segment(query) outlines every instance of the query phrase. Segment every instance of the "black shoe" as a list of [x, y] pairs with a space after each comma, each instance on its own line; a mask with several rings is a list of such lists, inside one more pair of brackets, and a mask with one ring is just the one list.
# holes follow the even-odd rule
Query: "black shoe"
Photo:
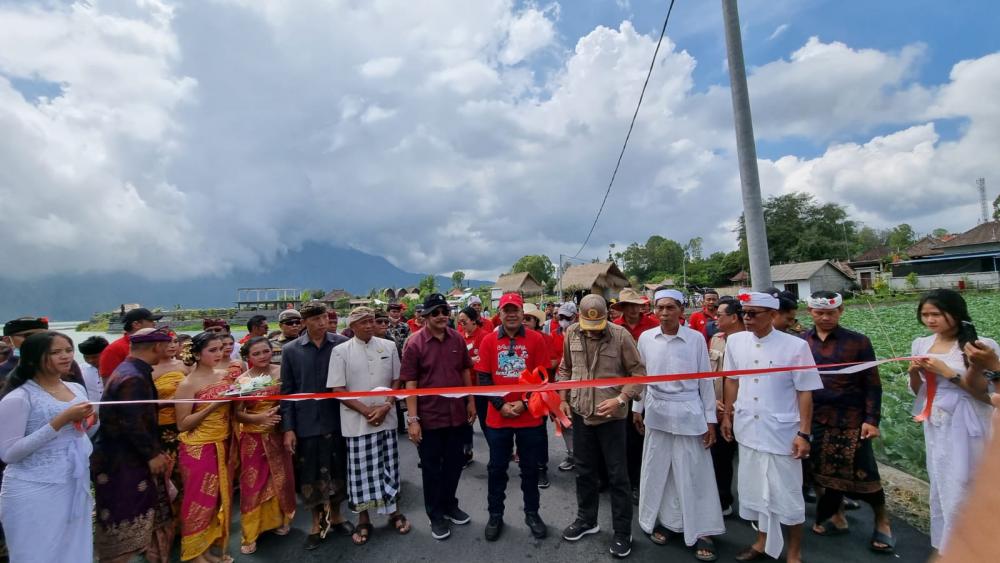
[[310, 551], [317, 549], [320, 546], [322, 539], [318, 533], [314, 534], [309, 534], [307, 537], [304, 548]]
[[465, 454], [465, 460], [463, 465], [463, 469], [468, 468], [473, 462], [474, 454], [471, 450]]
[[564, 529], [563, 538], [568, 541], [577, 541], [586, 535], [593, 534], [600, 532], [600, 528], [598, 524], [589, 524], [580, 519], [578, 519]]
[[431, 527], [432, 537], [437, 540], [446, 540], [451, 534], [451, 525], [445, 518], [434, 520], [431, 521]]
[[638, 488], [632, 488], [631, 491], [631, 500], [633, 505], [638, 506], [640, 498], [640, 493]]
[[632, 539], [631, 535], [615, 533], [609, 551], [614, 557], [621, 558], [625, 558], [631, 553]]
[[549, 488], [551, 484], [547, 474], [547, 470], [540, 470], [538, 476], [538, 485], [537, 483], [538, 488], [543, 489]]
[[503, 518], [501, 514], [491, 514], [485, 529], [485, 539], [488, 541], [495, 541], [500, 537], [504, 524]]
[[547, 528], [537, 512], [525, 512], [525, 522], [532, 534], [537, 539], [544, 539], [547, 535]]
[[461, 525], [468, 524], [472, 518], [469, 515], [456, 506], [450, 511], [444, 514], [444, 518], [457, 525]]

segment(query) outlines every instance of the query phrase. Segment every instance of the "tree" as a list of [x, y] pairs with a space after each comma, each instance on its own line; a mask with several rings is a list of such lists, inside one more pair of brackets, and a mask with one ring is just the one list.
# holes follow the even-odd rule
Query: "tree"
[[322, 289], [315, 289], [311, 291], [312, 298], [315, 300], [318, 300], [325, 296], [326, 292]]
[[428, 295], [437, 291], [436, 281], [434, 275], [428, 275], [419, 282], [418, 287], [419, 294], [422, 298], [426, 298]]
[[[942, 228], [937, 228], [932, 231], [932, 234], [934, 237], [939, 239], [949, 234], [949, 230]], [[994, 219], [998, 218], [995, 210], [994, 215]], [[1000, 197], [997, 198], [1000, 200]]]
[[456, 271], [452, 273], [451, 278], [454, 288], [462, 289], [465, 276], [465, 272], [461, 271], [456, 270]]
[[542, 286], [548, 286], [554, 281], [555, 267], [549, 258], [544, 255], [527, 255], [522, 257], [512, 266], [511, 273], [529, 272]]
[[690, 239], [685, 248], [689, 256], [692, 261], [702, 261], [703, 240], [702, 237], [696, 237], [691, 239]]
[[916, 234], [909, 224], [903, 223], [893, 228], [889, 233], [887, 239], [887, 245], [893, 250], [900, 252], [905, 250], [911, 246], [916, 242]]
[[[857, 224], [847, 219], [847, 211], [836, 203], [817, 204], [812, 195], [798, 192], [769, 198], [764, 203], [764, 214], [770, 258], [772, 263], [786, 263], [835, 258], [846, 259], [856, 253], [856, 238]], [[745, 227], [741, 216], [739, 231], [741, 252], [746, 252]]]

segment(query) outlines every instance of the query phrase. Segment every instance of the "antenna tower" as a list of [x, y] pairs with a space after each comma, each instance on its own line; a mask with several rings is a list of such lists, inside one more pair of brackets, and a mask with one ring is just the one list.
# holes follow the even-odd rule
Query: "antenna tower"
[[981, 205], [981, 222], [985, 223], [989, 221], [989, 210], [986, 193], [985, 178], [977, 178], [977, 187], [979, 194]]

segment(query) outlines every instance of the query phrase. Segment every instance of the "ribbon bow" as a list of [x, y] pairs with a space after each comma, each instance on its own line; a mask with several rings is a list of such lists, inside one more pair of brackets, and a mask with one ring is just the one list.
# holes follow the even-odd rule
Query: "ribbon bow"
[[[532, 416], [539, 417], [549, 416], [557, 422], [555, 432], [557, 436], [562, 436], [562, 427], [571, 428], [572, 422], [560, 409], [561, 398], [557, 392], [541, 390], [532, 392], [527, 401], [528, 409]], [[531, 370], [524, 370], [519, 377], [519, 384], [536, 386], [548, 384], [549, 376], [545, 368], [539, 366]]]

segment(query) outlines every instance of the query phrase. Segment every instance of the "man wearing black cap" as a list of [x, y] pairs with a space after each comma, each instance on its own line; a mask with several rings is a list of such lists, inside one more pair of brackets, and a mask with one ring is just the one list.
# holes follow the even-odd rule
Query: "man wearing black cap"
[[[347, 450], [341, 427], [340, 402], [334, 399], [323, 400], [281, 401], [280, 406], [285, 449], [294, 457], [296, 487], [303, 504], [312, 511], [312, 524], [305, 546], [307, 550], [316, 549], [331, 530], [340, 535], [351, 536], [355, 527], [341, 515], [341, 506], [346, 496]], [[299, 337], [283, 346], [281, 368], [281, 394], [326, 392], [332, 348], [349, 341], [346, 337], [329, 331], [328, 309], [322, 302], [314, 301], [303, 305], [300, 312], [305, 328]]]
[[101, 377], [108, 378], [129, 354], [129, 336], [137, 331], [142, 329], [155, 327], [155, 321], [162, 319], [162, 315], [155, 315], [147, 308], [136, 308], [125, 313], [123, 320], [125, 334], [113, 342], [102, 352], [98, 371]]
[[391, 339], [396, 343], [398, 354], [402, 356], [403, 346], [410, 334], [410, 328], [406, 321], [402, 316], [403, 305], [399, 303], [390, 303], [388, 306], [388, 313], [389, 323], [387, 331], [387, 338]]
[[[100, 561], [127, 561], [135, 555], [145, 552], [149, 561], [169, 560], [169, 553], [159, 553], [156, 546], [172, 544], [173, 519], [160, 520], [156, 517], [171, 510], [157, 510], [163, 499], [169, 504], [166, 479], [169, 457], [161, 450], [156, 404], [125, 404], [99, 410], [100, 426], [95, 438], [91, 466], [96, 502], [95, 549]], [[173, 337], [166, 329], [145, 328], [133, 331], [129, 338], [130, 354], [118, 365], [106, 383], [103, 401], [157, 400], [158, 396], [152, 377], [153, 366], [169, 357], [169, 346]], [[154, 541], [158, 534], [167, 542]]]
[[[472, 395], [459, 398], [440, 396], [407, 397], [407, 429], [410, 440], [417, 445], [420, 458], [425, 509], [431, 522], [432, 537], [442, 541], [451, 535], [451, 524], [468, 524], [471, 517], [459, 508], [456, 492], [465, 461], [464, 448], [466, 429], [477, 417]], [[401, 363], [400, 380], [405, 382], [406, 389], [470, 386], [472, 362], [463, 336], [448, 326], [450, 308], [443, 294], [433, 293], [426, 298], [423, 305], [424, 321], [423, 328], [411, 336], [404, 349]]]
[[48, 322], [47, 318], [29, 317], [22, 317], [5, 323], [3, 329], [3, 341], [12, 347], [12, 351], [7, 360], [0, 365], [0, 386], [4, 383], [8, 375], [19, 364], [19, 349], [25, 338], [36, 333], [48, 330]]
[[84, 358], [84, 364], [81, 369], [89, 400], [95, 402], [100, 401], [103, 394], [103, 382], [98, 372], [100, 358], [102, 353], [109, 345], [108, 341], [104, 338], [99, 336], [91, 336], [78, 345], [78, 349]]

